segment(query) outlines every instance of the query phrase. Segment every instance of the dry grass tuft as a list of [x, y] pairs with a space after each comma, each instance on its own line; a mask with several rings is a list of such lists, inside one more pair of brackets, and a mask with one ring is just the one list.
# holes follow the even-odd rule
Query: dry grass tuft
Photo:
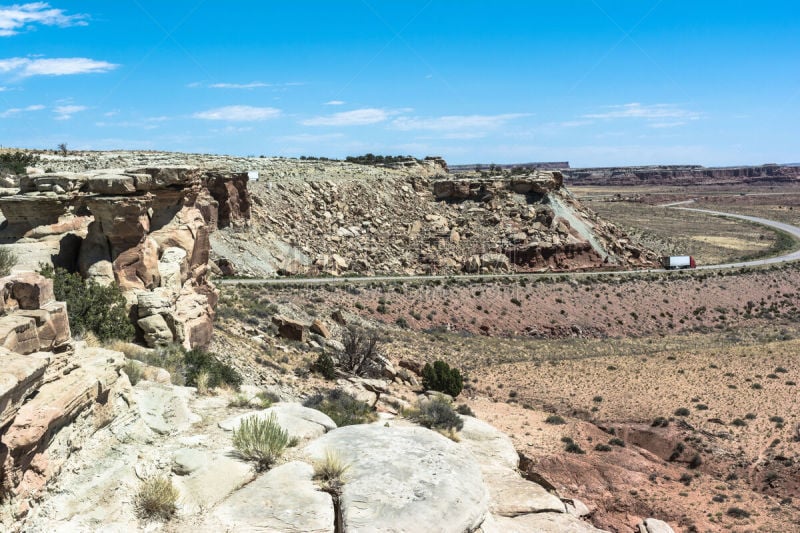
[[177, 509], [177, 503], [179, 496], [179, 492], [168, 476], [156, 476], [143, 481], [136, 496], [135, 503], [138, 513], [145, 518], [168, 520], [174, 514]]

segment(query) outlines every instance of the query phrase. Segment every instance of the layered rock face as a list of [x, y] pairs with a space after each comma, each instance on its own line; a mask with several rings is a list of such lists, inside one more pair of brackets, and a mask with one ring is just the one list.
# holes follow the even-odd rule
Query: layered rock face
[[665, 166], [571, 169], [563, 171], [566, 179], [569, 183], [577, 185], [675, 185], [685, 186], [698, 185], [728, 185], [732, 184], [773, 185], [800, 182], [800, 166], [771, 165], [758, 166], [708, 168], [697, 166]]
[[15, 497], [18, 505], [13, 512], [24, 514], [31, 499], [38, 497], [47, 480], [57, 473], [72, 451], [80, 448], [92, 433], [110, 421], [119, 405], [118, 398], [129, 384], [119, 381], [119, 371], [124, 361], [122, 354], [99, 348], [90, 348], [72, 343], [65, 303], [54, 301], [52, 280], [31, 273], [0, 279], [0, 420], [0, 495]]
[[0, 208], [8, 222], [0, 237], [21, 259], [15, 270], [35, 270], [42, 262], [78, 271], [85, 277], [101, 284], [118, 283], [131, 307], [131, 315], [148, 345], [178, 342], [188, 347], [205, 346], [210, 340], [217, 292], [207, 278], [209, 268], [210, 234], [217, 229], [246, 223], [250, 213], [246, 173], [203, 170], [191, 167], [147, 167], [127, 170], [109, 170], [78, 173], [38, 174], [21, 178], [19, 194], [0, 198]]
[[404, 171], [384, 170], [382, 177], [355, 174], [350, 177], [278, 180], [265, 174], [250, 189], [254, 204], [252, 224], [247, 231], [220, 231], [211, 236], [214, 250], [232, 270], [244, 275], [267, 276], [291, 274], [366, 275], [519, 272], [648, 266], [655, 265], [655, 255], [634, 243], [613, 225], [606, 223], [574, 199], [562, 185], [562, 174], [556, 171], [538, 171], [526, 176], [493, 179], [469, 178], [457, 179], [445, 174], [431, 178]]

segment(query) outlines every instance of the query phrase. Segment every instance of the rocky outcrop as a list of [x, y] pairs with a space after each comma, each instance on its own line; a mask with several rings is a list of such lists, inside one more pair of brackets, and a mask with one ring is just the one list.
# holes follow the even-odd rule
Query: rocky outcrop
[[38, 497], [47, 480], [53, 477], [74, 450], [79, 449], [90, 435], [113, 418], [118, 396], [124, 393], [128, 381], [119, 379], [119, 371], [124, 361], [122, 354], [99, 348], [89, 348], [82, 344], [72, 345], [65, 303], [54, 301], [52, 281], [37, 274], [29, 274], [0, 278], [0, 341], [3, 346], [0, 350], [0, 494], [13, 496], [16, 502], [15, 513], [24, 514], [31, 500]]
[[217, 291], [208, 280], [211, 233], [221, 227], [232, 227], [246, 223], [250, 215], [250, 203], [247, 191], [247, 174], [224, 171], [211, 171], [190, 167], [144, 167], [125, 170], [104, 170], [79, 173], [38, 174], [21, 178], [19, 194], [0, 198], [0, 207], [8, 223], [0, 233], [0, 239], [20, 257], [16, 270], [34, 270], [43, 262], [78, 271], [86, 278], [102, 284], [117, 283], [125, 293], [141, 337], [150, 345], [178, 342], [187, 347], [205, 346], [210, 342]]
[[434, 181], [433, 192], [437, 200], [461, 201], [468, 200], [483, 202], [490, 200], [499, 194], [510, 192], [521, 194], [535, 194], [542, 195], [559, 190], [563, 183], [563, 177], [560, 171], [536, 171], [528, 175], [504, 179], [481, 178], [451, 179], [445, 179]]
[[[58, 169], [108, 168], [107, 177], [128, 175], [110, 167], [128, 167], [145, 176], [162, 166], [191, 164], [201, 168], [224, 168], [234, 172], [252, 171], [253, 181], [214, 179], [212, 171], [204, 171], [206, 188], [217, 203], [217, 221], [208, 222], [209, 228], [223, 228], [209, 233], [212, 267], [222, 274], [261, 277], [288, 275], [399, 275], [555, 271], [655, 267], [655, 255], [627, 238], [619, 229], [602, 221], [572, 198], [562, 185], [565, 171], [537, 169], [489, 176], [476, 171], [451, 174], [442, 158], [410, 159], [385, 166], [312, 159], [255, 158], [150, 152], [87, 152], [64, 158], [43, 153], [43, 165]], [[105, 177], [94, 184], [95, 190], [114, 191], [143, 187], [146, 180], [131, 176], [132, 181]], [[122, 258], [134, 284], [146, 261], [153, 262], [144, 249]], [[168, 174], [150, 180], [160, 187], [158, 196], [166, 198], [169, 188], [181, 187], [180, 180]], [[486, 255], [506, 255], [508, 263], [479, 264], [474, 260]], [[93, 275], [108, 278], [109, 265], [95, 261]], [[252, 223], [247, 227], [228, 222], [246, 214], [249, 207]], [[81, 187], [80, 180], [61, 181], [60, 188]]]

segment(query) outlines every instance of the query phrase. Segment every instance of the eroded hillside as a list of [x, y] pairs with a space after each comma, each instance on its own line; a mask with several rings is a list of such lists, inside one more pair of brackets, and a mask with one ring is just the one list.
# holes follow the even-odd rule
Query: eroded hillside
[[198, 167], [257, 172], [248, 185], [253, 204], [251, 224], [215, 232], [210, 239], [217, 263], [225, 274], [254, 277], [282, 275], [402, 274], [485, 272], [521, 272], [654, 267], [656, 256], [584, 207], [564, 187], [561, 172], [534, 170], [524, 175], [487, 178], [474, 174], [448, 175], [446, 163], [436, 157], [384, 167], [359, 165], [338, 161], [250, 158], [142, 152], [85, 152], [66, 157], [47, 155], [41, 166], [61, 171], [134, 165], [194, 165]]

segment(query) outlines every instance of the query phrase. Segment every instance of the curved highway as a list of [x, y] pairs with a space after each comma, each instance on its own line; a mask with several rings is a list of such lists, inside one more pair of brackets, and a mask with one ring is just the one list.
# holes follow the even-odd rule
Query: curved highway
[[[296, 285], [376, 282], [449, 280], [492, 279], [515, 277], [555, 277], [559, 276], [582, 277], [609, 275], [640, 275], [646, 273], [675, 272], [663, 269], [650, 269], [646, 270], [569, 272], [487, 274], [437, 275], [337, 277], [287, 278], [249, 278], [216, 280], [217, 285], [234, 285], [238, 284], [255, 285]], [[694, 203], [694, 199], [660, 206], [708, 214], [715, 216], [740, 219], [776, 229], [788, 233], [800, 242], [800, 227], [758, 217], [678, 206]], [[698, 266], [697, 270], [716, 270], [766, 265], [800, 260], [800, 248], [792, 252], [778, 256], [743, 262]]]

